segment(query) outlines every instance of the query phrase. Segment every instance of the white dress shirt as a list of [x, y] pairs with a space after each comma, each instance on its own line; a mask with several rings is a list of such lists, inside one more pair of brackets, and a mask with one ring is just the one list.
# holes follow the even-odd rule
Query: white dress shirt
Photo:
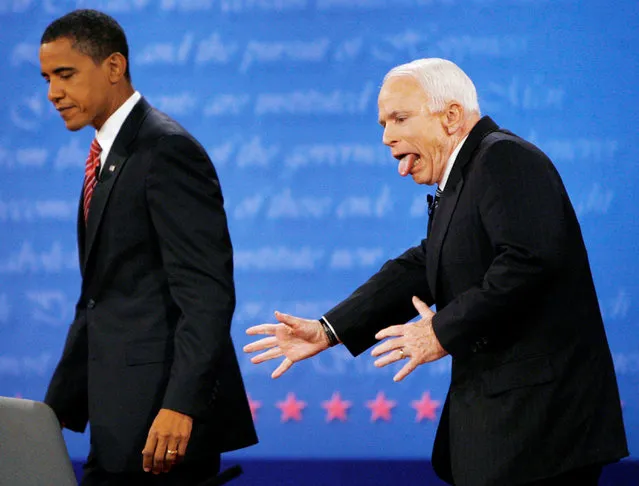
[[464, 143], [468, 137], [467, 134], [459, 143], [451, 154], [447, 162], [444, 174], [441, 182], [438, 186], [439, 191], [443, 191], [457, 157]]
[[135, 91], [107, 120], [103, 125], [96, 133], [96, 138], [102, 150], [100, 157], [100, 170], [101, 172], [111, 148], [124, 122], [131, 112], [133, 108], [141, 98], [141, 94], [137, 91]]

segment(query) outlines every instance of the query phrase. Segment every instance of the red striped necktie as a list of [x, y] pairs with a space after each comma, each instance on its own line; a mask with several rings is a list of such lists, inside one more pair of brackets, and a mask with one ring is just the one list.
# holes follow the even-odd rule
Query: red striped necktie
[[88, 216], [92, 195], [96, 184], [97, 178], [96, 179], [100, 166], [100, 156], [102, 149], [95, 137], [91, 144], [89, 154], [86, 160], [85, 166], [84, 189], [84, 199], [83, 204], [85, 225], [88, 220]]

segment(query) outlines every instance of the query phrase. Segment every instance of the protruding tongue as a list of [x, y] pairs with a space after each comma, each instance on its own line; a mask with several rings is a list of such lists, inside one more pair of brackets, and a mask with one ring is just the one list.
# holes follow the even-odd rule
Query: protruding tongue
[[409, 174], [417, 157], [417, 154], [408, 154], [400, 159], [398, 166], [398, 170], [399, 174], [403, 177]]

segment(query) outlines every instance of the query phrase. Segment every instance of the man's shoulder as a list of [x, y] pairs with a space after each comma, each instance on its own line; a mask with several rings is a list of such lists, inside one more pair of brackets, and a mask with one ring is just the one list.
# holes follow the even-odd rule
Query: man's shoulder
[[139, 136], [142, 137], [148, 137], [159, 138], [169, 136], [183, 136], [189, 138], [193, 138], [191, 134], [177, 121], [165, 113], [150, 105], [148, 113], [141, 124]]
[[494, 147], [497, 144], [502, 144], [502, 148], [503, 148], [510, 144], [513, 144], [513, 146], [523, 146], [529, 143], [519, 136], [507, 129], [503, 128], [499, 128], [498, 130], [494, 131], [489, 134], [483, 139], [481, 144], [486, 148]]
[[200, 145], [196, 140], [181, 124], [165, 113], [149, 105], [149, 109], [140, 126], [137, 136], [137, 144], [138, 148], [155, 148], [160, 147], [165, 144], [182, 144], [191, 145], [201, 149]]
[[500, 129], [489, 134], [481, 142], [477, 154], [484, 157], [496, 154], [517, 154], [524, 157], [549, 161], [547, 155], [538, 147], [533, 143], [525, 139], [506, 129]]
[[526, 174], [531, 177], [558, 177], [558, 172], [552, 161], [542, 150], [532, 143], [507, 130], [500, 129], [486, 136], [480, 144], [474, 155], [467, 174], [484, 181], [492, 179], [495, 175], [502, 177], [508, 173]]

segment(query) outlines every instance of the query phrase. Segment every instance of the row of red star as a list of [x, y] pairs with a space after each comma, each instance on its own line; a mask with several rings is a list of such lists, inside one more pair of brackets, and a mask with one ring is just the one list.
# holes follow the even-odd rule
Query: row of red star
[[[302, 421], [302, 410], [306, 407], [307, 403], [297, 399], [293, 392], [289, 392], [285, 400], [276, 403], [276, 407], [281, 410], [281, 422], [287, 422], [291, 420]], [[387, 399], [381, 390], [374, 400], [366, 401], [366, 407], [371, 410], [371, 421], [375, 422], [381, 419], [389, 422], [391, 418], [391, 410], [397, 405], [396, 401]], [[342, 399], [339, 392], [335, 392], [329, 401], [323, 401], [321, 405], [327, 412], [326, 421], [339, 420], [343, 422], [347, 420], [347, 410], [352, 406], [352, 402]], [[416, 410], [416, 421], [420, 422], [424, 419], [434, 421], [436, 417], [436, 412], [440, 405], [439, 401], [431, 399], [429, 392], [424, 392], [419, 400], [411, 400], [411, 407]], [[262, 407], [262, 401], [253, 400], [249, 394], [248, 399], [253, 420], [257, 420], [257, 410]], [[16, 393], [15, 398], [23, 398], [21, 393]]]
[[[306, 402], [297, 399], [293, 392], [289, 392], [284, 401], [276, 402], [276, 407], [281, 410], [281, 422], [287, 422], [291, 420], [302, 421], [302, 410], [307, 406]], [[327, 423], [334, 420], [347, 421], [347, 410], [352, 406], [352, 402], [342, 399], [339, 392], [334, 392], [330, 400], [322, 402], [321, 406], [327, 411], [326, 418]], [[365, 406], [371, 410], [371, 421], [375, 422], [382, 419], [388, 422], [391, 418], [391, 410], [397, 405], [396, 401], [387, 399], [381, 390], [374, 400], [367, 401]], [[434, 421], [436, 417], [436, 412], [440, 405], [439, 401], [431, 399], [429, 392], [424, 392], [419, 400], [413, 400], [410, 406], [416, 410], [416, 422], [420, 422], [424, 419]], [[253, 420], [257, 420], [257, 411], [262, 405], [261, 401], [253, 400], [249, 394], [248, 398]]]

